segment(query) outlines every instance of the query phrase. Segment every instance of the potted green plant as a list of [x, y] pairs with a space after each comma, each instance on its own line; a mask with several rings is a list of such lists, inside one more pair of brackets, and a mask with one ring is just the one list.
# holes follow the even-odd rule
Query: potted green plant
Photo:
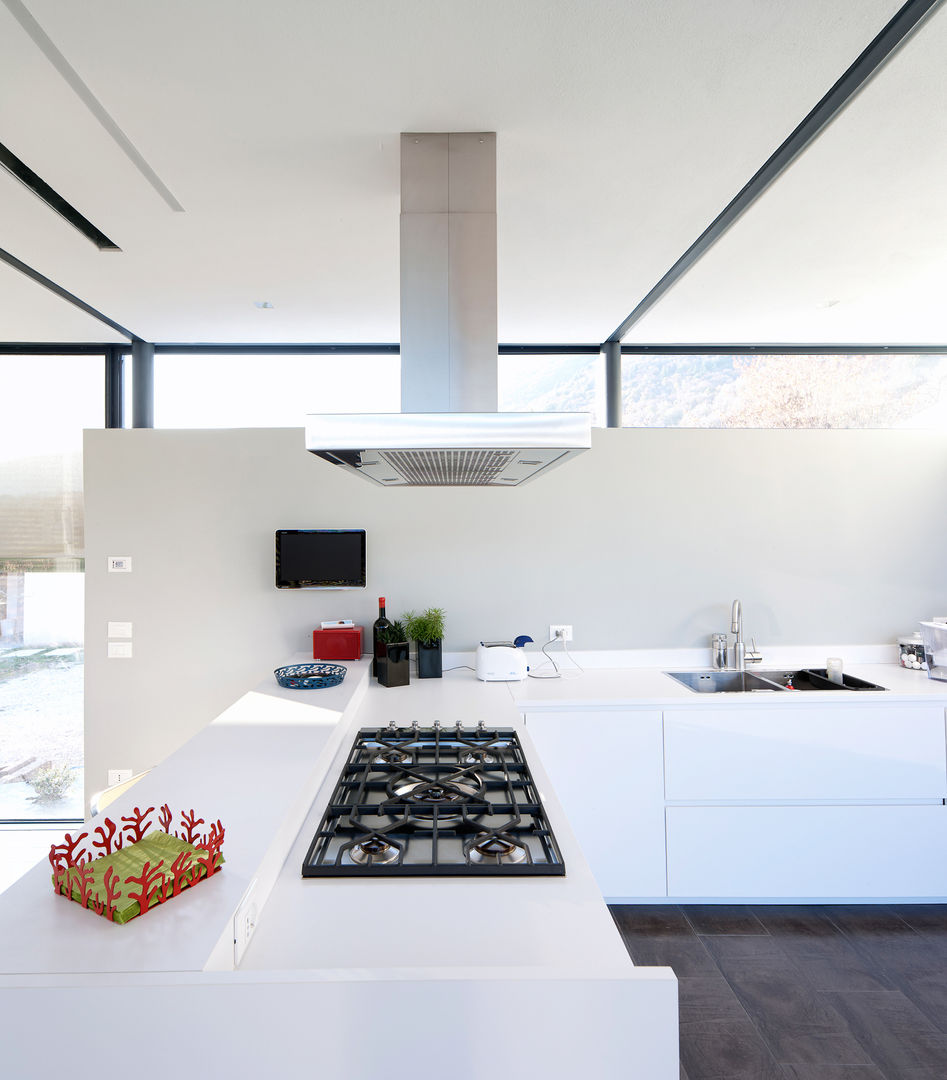
[[402, 617], [409, 637], [416, 642], [416, 652], [419, 678], [442, 678], [442, 646], [445, 616], [443, 609], [431, 607], [418, 614], [409, 611]]
[[380, 640], [384, 648], [384, 657], [378, 660], [378, 681], [385, 687], [408, 685], [410, 681], [409, 652], [408, 635], [403, 621], [395, 619], [390, 625], [381, 631]]

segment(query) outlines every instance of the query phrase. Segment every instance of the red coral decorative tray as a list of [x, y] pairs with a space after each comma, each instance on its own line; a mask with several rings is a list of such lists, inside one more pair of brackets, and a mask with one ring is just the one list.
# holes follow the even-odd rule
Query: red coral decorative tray
[[62, 845], [52, 845], [49, 853], [54, 891], [117, 923], [124, 923], [218, 871], [224, 860], [221, 853], [225, 830], [219, 819], [201, 834], [204, 818], [197, 818], [193, 809], [180, 812], [181, 828], [170, 833], [173, 816], [168, 804], [164, 804], [157, 813], [161, 828], [150, 832], [155, 806], [143, 811], [136, 806], [130, 816], [123, 816], [121, 829], [108, 816], [93, 830], [96, 837], [87, 846], [88, 830], [74, 838], [67, 833]]

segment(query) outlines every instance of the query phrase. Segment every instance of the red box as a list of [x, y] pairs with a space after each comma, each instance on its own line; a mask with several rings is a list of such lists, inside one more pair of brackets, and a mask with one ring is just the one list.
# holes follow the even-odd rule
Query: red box
[[361, 658], [363, 629], [361, 626], [323, 629], [313, 630], [313, 659], [330, 660], [356, 660]]

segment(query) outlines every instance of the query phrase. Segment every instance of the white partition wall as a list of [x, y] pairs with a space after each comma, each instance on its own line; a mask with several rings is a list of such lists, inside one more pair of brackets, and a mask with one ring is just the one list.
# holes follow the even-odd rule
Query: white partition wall
[[[447, 650], [470, 650], [478, 640], [528, 634], [540, 644], [550, 623], [573, 624], [576, 650], [709, 646], [710, 633], [727, 628], [731, 600], [742, 598], [746, 632], [760, 647], [815, 642], [886, 643], [947, 604], [947, 501], [935, 494], [947, 489], [947, 433], [924, 431], [595, 430], [592, 450], [548, 476], [517, 489], [380, 489], [305, 452], [302, 429], [138, 430], [86, 432], [86, 772], [89, 789], [103, 786], [108, 768], [146, 768], [161, 759], [285, 657], [305, 650], [320, 619], [350, 617], [369, 627], [379, 594], [387, 597], [389, 614], [431, 605], [447, 609]], [[363, 591], [281, 592], [273, 584], [274, 531], [294, 527], [364, 527], [368, 534], [368, 586]], [[110, 619], [134, 623], [133, 658], [107, 659], [105, 639]], [[132, 574], [107, 573], [108, 555], [132, 556]]]

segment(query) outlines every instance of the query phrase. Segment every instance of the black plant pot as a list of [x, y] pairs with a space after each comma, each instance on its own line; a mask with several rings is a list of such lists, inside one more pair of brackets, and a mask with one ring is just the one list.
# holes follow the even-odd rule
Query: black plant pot
[[391, 687], [408, 685], [410, 681], [409, 648], [407, 641], [385, 645], [385, 658], [378, 661], [378, 679], [382, 686]]
[[417, 642], [417, 661], [418, 675], [419, 679], [442, 677], [442, 645], [441, 640], [430, 643]]

